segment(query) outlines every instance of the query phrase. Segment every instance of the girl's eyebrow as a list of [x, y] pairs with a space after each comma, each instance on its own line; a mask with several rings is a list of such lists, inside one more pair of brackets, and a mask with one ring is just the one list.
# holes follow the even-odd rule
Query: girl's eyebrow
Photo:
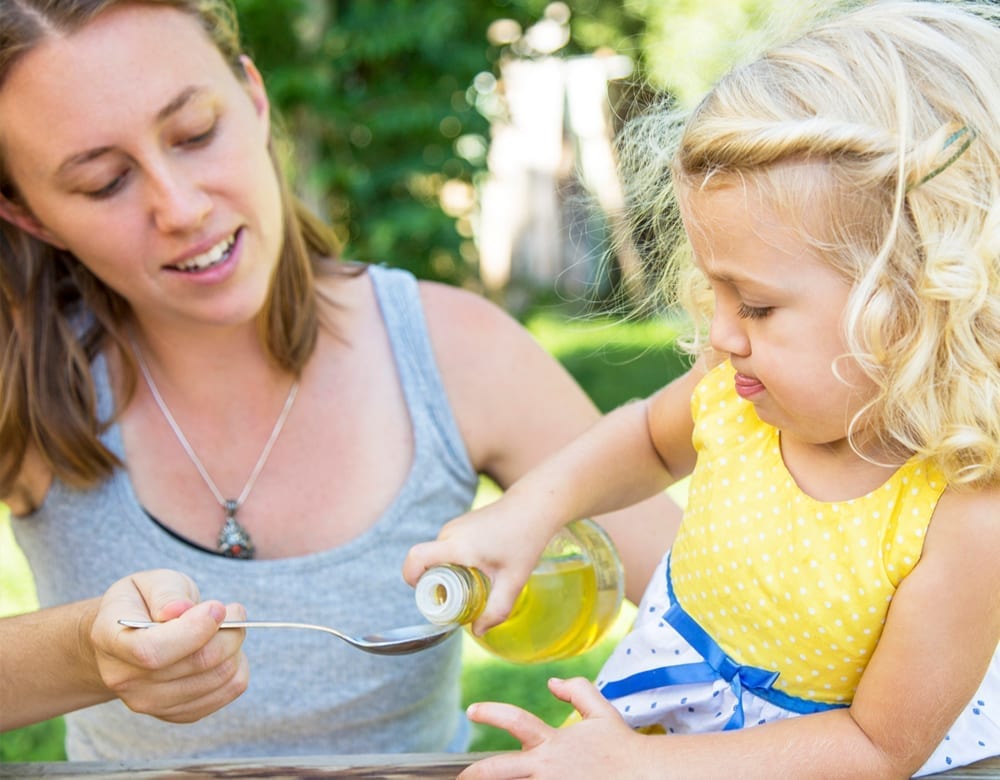
[[710, 271], [703, 262], [695, 258], [695, 264], [703, 275], [709, 279], [728, 284], [739, 286], [752, 286], [771, 289], [775, 286], [769, 282], [745, 274], [741, 274], [738, 270], [734, 271], [722, 271], [714, 270]]
[[[183, 90], [158, 111], [155, 118], [157, 123], [161, 123], [179, 111], [195, 97], [203, 91], [199, 86], [189, 86]], [[56, 170], [56, 176], [61, 176], [65, 174], [71, 169], [89, 162], [113, 151], [113, 147], [107, 146], [101, 146], [72, 155], [62, 162]]]

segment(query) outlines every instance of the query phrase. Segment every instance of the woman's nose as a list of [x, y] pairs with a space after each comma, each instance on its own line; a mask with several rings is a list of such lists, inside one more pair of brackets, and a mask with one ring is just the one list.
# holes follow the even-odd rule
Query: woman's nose
[[199, 184], [196, 178], [183, 171], [165, 167], [150, 178], [152, 216], [157, 228], [164, 233], [186, 232], [201, 226], [212, 208], [212, 199]]

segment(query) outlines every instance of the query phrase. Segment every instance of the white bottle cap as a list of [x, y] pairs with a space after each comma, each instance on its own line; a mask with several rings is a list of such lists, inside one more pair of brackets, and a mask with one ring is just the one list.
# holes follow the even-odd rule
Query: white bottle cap
[[468, 594], [468, 586], [459, 573], [450, 568], [439, 566], [427, 570], [421, 577], [415, 587], [415, 598], [418, 609], [430, 623], [442, 625], [456, 622], [463, 611]]

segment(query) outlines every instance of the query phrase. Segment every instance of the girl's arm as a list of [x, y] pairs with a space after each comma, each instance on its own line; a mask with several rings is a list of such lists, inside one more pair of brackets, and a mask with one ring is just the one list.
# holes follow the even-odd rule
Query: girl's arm
[[[422, 282], [421, 295], [435, 356], [471, 463], [476, 470], [489, 476], [504, 490], [547, 457], [586, 430], [601, 417], [595, 406], [566, 370], [538, 344], [528, 331], [501, 309], [480, 296], [449, 286]], [[637, 601], [664, 551], [671, 545], [681, 514], [680, 508], [664, 493], [623, 510], [596, 518], [612, 537], [621, 554], [626, 570], [626, 596]], [[526, 520], [533, 522], [536, 516], [533, 512]]]
[[[500, 501], [445, 525], [439, 541], [415, 547], [404, 566], [404, 577], [412, 584], [427, 567], [444, 561], [479, 566], [493, 579], [491, 602], [476, 628], [492, 625], [505, 616], [549, 538], [559, 526], [578, 517], [593, 516], [612, 534], [626, 565], [629, 598], [637, 601], [653, 569], [672, 541], [681, 514], [662, 490], [691, 467], [690, 388], [700, 375], [699, 368], [659, 393], [655, 402], [643, 401], [627, 404], [596, 425], [600, 415], [565, 370], [535, 342], [525, 330], [490, 303], [456, 289], [424, 285], [423, 296], [431, 335], [446, 387], [474, 466], [510, 489]], [[660, 435], [655, 446], [649, 431], [649, 408], [660, 408], [659, 416], [667, 419], [666, 406], [679, 421], [673, 433]], [[577, 437], [581, 439], [542, 466], [542, 461]], [[671, 453], [665, 463], [658, 451]]]
[[630, 730], [596, 689], [584, 679], [549, 682], [556, 696], [572, 703], [584, 717], [583, 722], [561, 729], [552, 728], [520, 709], [505, 704], [481, 703], [469, 709], [473, 720], [506, 729], [523, 743], [525, 751], [489, 758], [469, 768], [461, 777], [468, 780], [516, 777], [559, 778], [572, 768], [574, 777], [733, 777], [748, 778], [796, 777], [909, 778], [929, 757], [976, 691], [1000, 642], [1000, 567], [995, 566], [1000, 544], [1000, 491], [993, 489], [977, 493], [946, 493], [939, 504], [919, 563], [896, 591], [882, 635], [850, 707], [728, 732], [692, 735], [644, 736]]
[[[192, 722], [218, 709], [242, 694], [248, 679], [247, 662], [241, 651], [243, 631], [218, 631], [218, 625], [227, 615], [227, 607], [216, 601], [198, 603], [197, 589], [187, 576], [164, 570], [139, 573], [113, 584], [103, 597], [54, 607], [0, 620], [0, 732], [20, 727], [119, 697], [133, 710], [174, 722]], [[117, 624], [119, 618], [171, 622], [148, 629], [130, 629]], [[229, 617], [242, 618], [242, 607], [232, 605]]]

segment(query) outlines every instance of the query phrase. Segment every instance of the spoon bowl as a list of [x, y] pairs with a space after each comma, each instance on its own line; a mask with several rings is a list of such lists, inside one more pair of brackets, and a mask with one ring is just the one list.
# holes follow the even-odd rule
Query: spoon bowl
[[[249, 620], [251, 621], [224, 621], [219, 625], [219, 629], [252, 628], [282, 628], [315, 630], [330, 634], [365, 652], [384, 655], [398, 655], [414, 653], [433, 646], [444, 640], [458, 628], [457, 624], [444, 625], [424, 624], [391, 629], [358, 637], [347, 634], [331, 627], [297, 622]], [[144, 629], [160, 625], [156, 622], [119, 619], [118, 623], [129, 628]]]

